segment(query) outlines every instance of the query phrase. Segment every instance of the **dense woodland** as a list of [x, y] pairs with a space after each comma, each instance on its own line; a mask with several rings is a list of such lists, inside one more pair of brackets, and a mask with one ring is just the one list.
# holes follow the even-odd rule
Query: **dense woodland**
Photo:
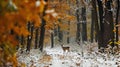
[[110, 54], [115, 54], [120, 53], [120, 39], [119, 41], [120, 33], [120, 1], [118, 0], [0, 0], [0, 50], [0, 67], [6, 67], [7, 63], [9, 62], [13, 64], [12, 66], [14, 67], [18, 67], [17, 54], [16, 54], [19, 48], [20, 50], [21, 55], [24, 51], [24, 50], [28, 53], [29, 53], [31, 49], [38, 49], [42, 53], [47, 45], [50, 45], [52, 49], [57, 44], [61, 45], [68, 44], [76, 44], [81, 45], [86, 43], [87, 42], [94, 43], [95, 41], [98, 45], [98, 51], [102, 53], [106, 52], [107, 48], [111, 47], [108, 52], [112, 53]]

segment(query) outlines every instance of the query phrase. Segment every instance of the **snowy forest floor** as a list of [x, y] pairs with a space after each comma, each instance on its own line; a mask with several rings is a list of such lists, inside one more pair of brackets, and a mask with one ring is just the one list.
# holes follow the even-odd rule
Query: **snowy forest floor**
[[43, 52], [39, 52], [41, 51], [38, 49], [31, 49], [30, 53], [29, 54], [25, 53], [25, 52], [21, 54], [21, 53], [18, 52], [18, 61], [21, 63], [25, 63], [26, 65], [26, 67], [120, 67], [120, 54], [116, 55], [109, 54], [103, 53], [98, 52], [97, 45], [96, 43], [93, 43], [88, 45], [82, 44], [83, 45], [71, 44], [67, 45], [70, 47], [70, 51], [69, 52], [65, 52], [63, 51], [61, 46], [59, 45], [55, 45], [54, 48], [50, 48], [50, 46], [47, 46], [45, 47]]

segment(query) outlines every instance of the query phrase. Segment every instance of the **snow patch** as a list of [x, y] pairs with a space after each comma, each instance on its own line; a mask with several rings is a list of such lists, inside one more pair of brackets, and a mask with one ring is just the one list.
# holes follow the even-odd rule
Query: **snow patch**
[[[86, 50], [88, 49], [90, 45], [86, 45], [82, 44], [82, 48], [81, 49], [81, 45], [73, 44], [75, 45], [71, 44], [69, 45], [70, 47], [70, 52], [64, 52], [61, 47], [60, 45], [56, 45], [54, 48], [50, 48], [50, 46], [49, 46], [44, 49], [44, 53], [41, 53], [39, 50], [33, 49], [30, 51], [30, 54], [21, 54], [18, 58], [19, 62], [23, 62], [28, 66], [26, 67], [30, 67], [33, 63], [33, 66], [40, 67], [46, 67], [44, 66], [48, 67], [46, 66], [51, 67], [115, 67], [120, 66], [120, 57], [112, 55], [109, 56], [111, 57], [107, 57], [107, 54], [101, 53], [100, 53], [95, 50], [93, 52], [89, 53], [88, 52], [90, 51]], [[46, 55], [45, 54], [49, 55], [51, 57], [51, 61], [45, 62], [47, 63], [41, 62], [39, 61], [43, 59], [41, 58]], [[94, 47], [93, 49], [97, 48], [98, 47]], [[84, 48], [87, 48], [86, 49], [82, 49]]]
[[35, 3], [36, 7], [39, 7], [41, 3], [41, 2], [37, 0]]

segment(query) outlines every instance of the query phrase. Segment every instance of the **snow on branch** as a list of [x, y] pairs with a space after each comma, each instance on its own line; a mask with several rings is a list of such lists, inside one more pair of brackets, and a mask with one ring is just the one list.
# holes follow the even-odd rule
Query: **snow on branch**
[[56, 13], [54, 9], [48, 9], [50, 10], [46, 10], [45, 13], [50, 14], [54, 17], [58, 16], [58, 14]]

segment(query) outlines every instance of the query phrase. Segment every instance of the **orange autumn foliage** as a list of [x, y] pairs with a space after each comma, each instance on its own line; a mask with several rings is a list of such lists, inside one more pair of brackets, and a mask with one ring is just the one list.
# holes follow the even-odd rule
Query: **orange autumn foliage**
[[[27, 29], [26, 27], [28, 22], [29, 21], [33, 23], [34, 23], [35, 27], [39, 27], [41, 25], [41, 21], [43, 18], [46, 22], [46, 26], [44, 26], [48, 29], [46, 30], [51, 30], [51, 29], [53, 30], [55, 25], [59, 25], [64, 28], [64, 26], [67, 26], [63, 24], [58, 24], [61, 22], [57, 20], [59, 19], [62, 20], [69, 20], [73, 19], [73, 17], [65, 14], [68, 13], [66, 12], [70, 10], [68, 9], [70, 9], [65, 0], [62, 0], [60, 3], [58, 0], [54, 0], [54, 4], [53, 1], [49, 0], [48, 1], [48, 3], [44, 2], [44, 0], [21, 0], [23, 1], [19, 0], [0, 0], [0, 30], [1, 28], [0, 33], [0, 56], [1, 58], [4, 57], [4, 60], [2, 59], [0, 59], [0, 66], [4, 64], [3, 62], [11, 62], [12, 62], [14, 67], [16, 67], [17, 62], [15, 53], [16, 51], [16, 47], [18, 43], [18, 41], [16, 37], [17, 36], [22, 36], [20, 35], [26, 36], [30, 34]], [[45, 5], [48, 5], [45, 13], [45, 16], [42, 16], [45, 10], [44, 11]], [[55, 10], [51, 12], [50, 12], [51, 10]], [[47, 11], [48, 9], [48, 13]]]
[[[40, 14], [41, 16], [44, 10], [44, 6], [47, 4], [43, 1], [45, 0], [40, 0], [39, 2], [35, 0], [10, 0], [12, 1], [8, 0], [0, 0], [0, 30], [1, 28], [0, 33], [0, 58], [1, 56], [0, 62], [0, 66], [5, 66], [3, 65], [8, 63], [6, 62], [11, 62], [13, 65], [13, 67], [17, 67], [17, 61], [15, 53], [16, 51], [16, 47], [18, 43], [18, 40], [15, 38], [18, 36], [22, 36], [20, 35], [27, 36], [29, 34], [30, 34], [27, 29], [26, 26], [28, 21], [33, 22], [35, 26], [36, 27], [40, 26], [41, 22], [41, 19]], [[35, 4], [38, 3], [37, 5]]]
[[[6, 35], [10, 34], [10, 31], [13, 30], [15, 34], [19, 35], [23, 35], [25, 36], [29, 34], [29, 33], [26, 29], [26, 25], [28, 21], [34, 22], [35, 26], [39, 26], [41, 22], [40, 20], [41, 20], [39, 16], [40, 13], [41, 15], [45, 4], [44, 5], [43, 0], [41, 0], [41, 4], [40, 6], [36, 6], [36, 0], [22, 0], [24, 1], [13, 0], [11, 7], [12, 5], [14, 8], [15, 9], [11, 11], [10, 9], [13, 9], [13, 8], [10, 7], [10, 8], [3, 11], [1, 11], [0, 20], [0, 26], [1, 24], [0, 29], [1, 29], [0, 33], [0, 37], [3, 39], [8, 36], [4, 36], [2, 35]], [[4, 6], [2, 9], [5, 9], [5, 8]], [[2, 42], [1, 39], [0, 42]], [[6, 0], [5, 2], [7, 2]]]

